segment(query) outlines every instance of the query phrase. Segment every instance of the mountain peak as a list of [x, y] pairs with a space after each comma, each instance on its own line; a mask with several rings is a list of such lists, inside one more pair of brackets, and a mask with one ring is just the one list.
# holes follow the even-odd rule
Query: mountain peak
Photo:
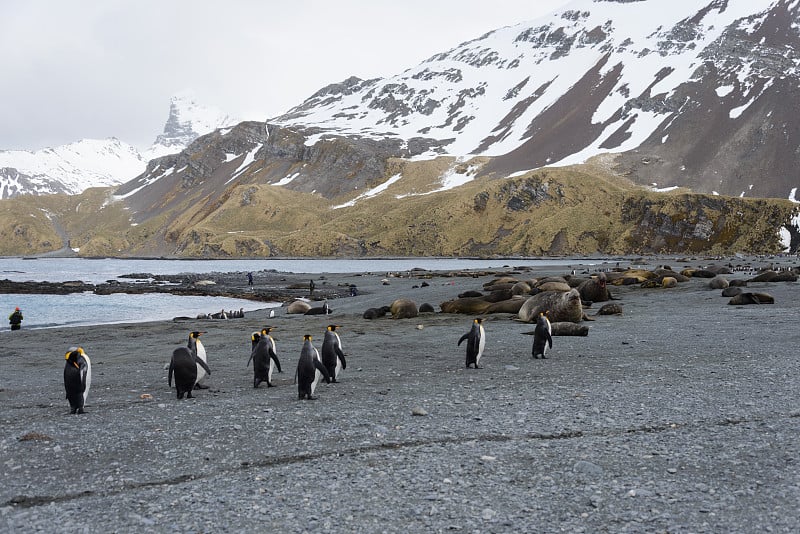
[[171, 97], [169, 115], [164, 127], [163, 133], [157, 136], [152, 146], [143, 153], [148, 161], [165, 155], [179, 152], [198, 137], [211, 132], [219, 128], [227, 127], [237, 124], [239, 120], [228, 115], [216, 108], [200, 104], [192, 91], [183, 91]]
[[163, 156], [180, 152], [199, 136], [209, 133], [218, 128], [234, 125], [237, 120], [212, 107], [202, 106], [192, 92], [184, 91], [173, 96], [170, 101], [170, 112], [162, 134], [158, 135], [153, 145], [143, 152], [139, 152], [135, 147], [114, 137], [103, 139], [83, 139], [67, 144], [34, 151], [20, 150], [0, 151], [0, 199], [12, 197], [23, 194], [49, 194], [54, 193], [77, 194], [91, 187], [101, 187], [116, 186], [131, 180], [145, 171], [148, 161]]

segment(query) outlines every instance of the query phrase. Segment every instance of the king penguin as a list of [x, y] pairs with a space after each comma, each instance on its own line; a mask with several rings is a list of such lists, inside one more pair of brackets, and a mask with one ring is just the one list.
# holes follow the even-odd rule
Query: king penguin
[[298, 392], [300, 400], [304, 399], [313, 400], [317, 397], [312, 396], [321, 377], [324, 377], [327, 384], [331, 382], [329, 373], [321, 361], [319, 353], [312, 343], [312, 335], [305, 334], [304, 341], [296, 372], [296, 380], [298, 384]]
[[548, 347], [552, 350], [552, 329], [551, 324], [545, 312], [541, 312], [537, 319], [537, 323], [535, 328], [532, 349], [532, 357], [537, 360], [540, 354], [543, 360], [546, 358], [545, 354]]
[[[207, 364], [207, 355], [203, 344], [199, 339], [201, 334], [206, 333], [205, 331], [194, 331], [189, 334], [187, 346], [198, 358]], [[205, 369], [198, 362], [197, 367], [197, 377], [194, 385], [194, 389], [208, 389], [208, 386], [200, 383], [206, 375]]]
[[464, 340], [467, 340], [466, 351], [466, 367], [468, 368], [473, 364], [475, 369], [479, 369], [479, 362], [484, 351], [485, 343], [485, 333], [481, 318], [475, 318], [473, 322], [471, 329], [459, 339], [458, 343], [459, 347]]
[[251, 336], [251, 354], [247, 364], [249, 366], [251, 358], [254, 363], [254, 388], [257, 388], [261, 382], [267, 381], [268, 388], [274, 386], [271, 380], [274, 369], [277, 368], [278, 372], [282, 373], [281, 366], [276, 353], [276, 347], [275, 342], [270, 333], [273, 327], [266, 326], [259, 332], [253, 332]]
[[342, 348], [340, 337], [336, 331], [339, 325], [328, 325], [325, 333], [321, 351], [321, 356], [322, 362], [331, 377], [331, 382], [337, 382], [338, 375], [342, 369], [346, 369], [346, 360]]
[[66, 398], [70, 404], [71, 414], [81, 414], [85, 413], [84, 409], [85, 403], [89, 393], [91, 384], [91, 362], [89, 357], [81, 347], [70, 347], [65, 355], [66, 361], [64, 371], [64, 383], [66, 394]]
[[171, 388], [173, 375], [174, 375], [177, 394], [177, 399], [183, 399], [184, 395], [188, 398], [192, 398], [192, 391], [197, 380], [197, 370], [198, 366], [202, 367], [206, 373], [210, 376], [211, 372], [205, 361], [201, 360], [198, 356], [187, 347], [179, 347], [174, 350], [172, 356], [169, 367], [168, 376], [168, 383]]

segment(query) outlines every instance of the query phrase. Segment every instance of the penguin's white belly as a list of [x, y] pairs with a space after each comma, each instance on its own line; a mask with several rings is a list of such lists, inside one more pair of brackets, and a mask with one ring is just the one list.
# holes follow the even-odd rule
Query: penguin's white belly
[[[336, 364], [334, 378], [338, 378], [338, 376], [342, 368], [342, 364], [341, 360], [338, 356], [338, 354], [337, 353], [336, 360]], [[336, 337], [338, 345], [339, 351], [340, 349], [343, 353], [343, 350], [341, 342], [339, 335], [334, 332], [334, 334]]]
[[[196, 349], [198, 358], [207, 363], [207, 357], [205, 348], [198, 338], [196, 341]], [[206, 373], [205, 369], [199, 364], [196, 364], [197, 372], [197, 377], [194, 384], [197, 384], [201, 379], [205, 377]]]
[[482, 325], [480, 328], [480, 338], [477, 356], [476, 357], [476, 365], [478, 364], [481, 358], [484, 351], [485, 345], [485, 333]]
[[87, 364], [85, 380], [85, 389], [83, 393], [83, 400], [85, 405], [90, 390], [91, 382], [91, 363], [90, 359], [86, 353], [84, 352], [83, 356]]
[[[272, 377], [275, 367], [275, 362], [270, 355], [268, 365], [268, 382], [271, 383], [272, 381]], [[275, 340], [270, 337], [270, 341], [272, 346], [272, 351], [276, 356], [277, 354]]]
[[[317, 386], [319, 383], [323, 375], [315, 366], [315, 376], [313, 381], [311, 385], [311, 394], [313, 395]], [[320, 358], [319, 353], [315, 347], [314, 349], [315, 353], [314, 357], [317, 361], [321, 362]]]

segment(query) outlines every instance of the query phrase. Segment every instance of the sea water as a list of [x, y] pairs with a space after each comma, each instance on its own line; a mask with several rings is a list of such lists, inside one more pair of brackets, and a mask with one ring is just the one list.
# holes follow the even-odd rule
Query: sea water
[[[53, 258], [26, 259], [20, 258], [0, 258], [0, 278], [15, 281], [47, 281], [51, 282], [80, 281], [93, 284], [104, 283], [111, 280], [132, 281], [118, 277], [129, 274], [171, 275], [185, 273], [224, 273], [241, 272], [244, 280], [247, 272], [270, 271], [311, 274], [368, 272], [377, 273], [403, 272], [418, 268], [433, 270], [455, 270], [499, 268], [511, 266], [598, 265], [613, 260], [571, 259], [503, 259], [424, 258], [347, 259], [174, 260]], [[221, 310], [243, 310], [247, 312], [279, 305], [241, 299], [200, 296], [178, 296], [160, 293], [96, 295], [92, 293], [77, 293], [68, 295], [16, 294], [0, 294], [0, 315], [1, 321], [17, 307], [21, 307], [24, 317], [22, 327], [26, 329], [167, 320], [179, 316], [195, 317], [202, 313], [215, 313]], [[9, 328], [0, 321], [0, 332], [9, 333]]]

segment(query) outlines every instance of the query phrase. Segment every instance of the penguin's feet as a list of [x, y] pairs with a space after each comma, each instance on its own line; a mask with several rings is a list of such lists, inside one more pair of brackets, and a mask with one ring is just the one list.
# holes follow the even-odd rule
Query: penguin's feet
[[77, 414], [84, 414], [86, 413], [83, 408], [78, 408], [77, 410]]
[[189, 398], [194, 398], [190, 390], [189, 392], [187, 392], [186, 396], [187, 400]]
[[209, 386], [204, 384], [202, 384], [198, 383], [194, 385], [194, 389], [198, 390], [199, 389], [209, 389]]
[[317, 397], [312, 395], [308, 395], [308, 400], [317, 400]]
[[273, 383], [269, 382], [267, 382], [267, 386], [270, 387], [275, 387]]
[[77, 408], [73, 409], [71, 409], [70, 414], [76, 414], [77, 412]]

